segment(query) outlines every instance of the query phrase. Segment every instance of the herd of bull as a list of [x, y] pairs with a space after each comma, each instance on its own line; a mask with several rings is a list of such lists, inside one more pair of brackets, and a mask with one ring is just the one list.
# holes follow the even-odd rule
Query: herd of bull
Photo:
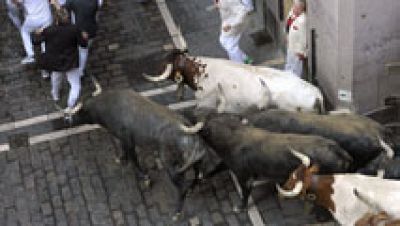
[[[121, 141], [123, 153], [119, 161], [132, 161], [138, 177], [148, 184], [150, 179], [146, 171], [138, 161], [135, 149], [136, 145], [147, 151], [156, 151], [171, 181], [178, 192], [174, 220], [181, 213], [186, 193], [202, 179], [209, 178], [223, 170], [231, 170], [236, 176], [242, 191], [242, 199], [236, 210], [242, 210], [246, 208], [254, 179], [267, 179], [277, 184], [279, 194], [286, 197], [313, 197], [315, 203], [329, 210], [339, 223], [346, 225], [370, 225], [362, 222], [383, 221], [390, 225], [400, 216], [400, 180], [400, 160], [395, 157], [399, 150], [399, 144], [395, 144], [393, 136], [385, 127], [368, 118], [354, 114], [317, 114], [310, 111], [324, 112], [322, 96], [318, 88], [292, 75], [288, 76], [279, 70], [236, 64], [221, 59], [203, 58], [194, 59], [183, 52], [174, 50], [167, 58], [166, 69], [159, 77], [144, 75], [152, 81], [161, 81], [169, 78], [178, 83], [178, 89], [182, 93], [184, 83], [196, 91], [197, 106], [195, 110], [182, 115], [150, 100], [131, 90], [118, 90], [102, 91], [95, 79], [96, 90], [91, 97], [84, 99], [69, 113], [74, 124], [99, 124]], [[193, 169], [196, 178], [188, 180], [184, 174]]]

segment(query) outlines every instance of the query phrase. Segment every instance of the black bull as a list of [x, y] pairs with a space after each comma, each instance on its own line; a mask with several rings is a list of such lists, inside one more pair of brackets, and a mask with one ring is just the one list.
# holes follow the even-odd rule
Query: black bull
[[270, 131], [274, 132], [287, 133], [310, 134], [322, 136], [335, 141], [352, 156], [354, 160], [354, 168], [359, 168], [364, 166], [373, 159], [377, 157], [384, 149], [382, 144], [380, 143], [379, 138], [393, 145], [392, 134], [385, 127], [370, 119], [362, 116], [350, 114], [332, 115], [319, 115], [296, 112], [290, 112], [279, 110], [271, 110], [255, 113], [250, 113], [243, 116], [250, 125]]
[[319, 165], [322, 173], [339, 173], [348, 172], [353, 159], [341, 147], [331, 140], [317, 136], [309, 136], [293, 134], [281, 134], [268, 132], [264, 130], [242, 125], [237, 117], [230, 115], [224, 114], [217, 116], [209, 117], [200, 133], [207, 142], [217, 153], [223, 162], [217, 169], [206, 176], [210, 177], [216, 173], [227, 168], [231, 169], [237, 177], [243, 193], [242, 203], [240, 207], [243, 208], [247, 205], [247, 200], [251, 190], [249, 182], [252, 178], [259, 177], [266, 177], [278, 182], [284, 181], [290, 174], [301, 162], [291, 154], [292, 149], [309, 156], [313, 162]]
[[190, 128], [182, 125], [190, 123], [186, 119], [166, 107], [153, 102], [146, 98], [131, 90], [118, 90], [105, 92], [97, 96], [85, 100], [78, 112], [73, 117], [75, 123], [84, 123], [99, 124], [120, 140], [122, 144], [123, 154], [121, 158], [124, 160], [132, 160], [137, 169], [140, 177], [147, 178], [147, 175], [138, 162], [135, 150], [135, 146], [137, 145], [145, 149], [151, 148], [158, 151], [162, 162], [169, 176], [179, 193], [176, 208], [177, 214], [181, 211], [184, 198], [190, 186], [184, 186], [184, 172], [192, 166], [198, 175], [198, 164], [207, 152], [208, 147], [198, 135], [194, 134], [199, 128]]

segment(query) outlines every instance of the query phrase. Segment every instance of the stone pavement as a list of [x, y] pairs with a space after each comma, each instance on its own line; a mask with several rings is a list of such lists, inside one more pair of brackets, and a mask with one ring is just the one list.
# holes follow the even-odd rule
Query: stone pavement
[[[194, 55], [200, 55], [216, 57], [226, 57], [226, 53], [219, 44], [220, 20], [218, 10], [207, 11], [206, 8], [213, 4], [213, 0], [175, 0], [171, 1], [166, 1], [169, 7], [177, 25], [181, 27], [183, 35], [188, 43], [190, 53]], [[249, 27], [242, 36], [240, 44], [241, 48], [251, 57], [253, 58], [255, 64], [259, 64], [269, 60], [280, 58], [284, 57], [282, 50], [273, 43], [261, 45], [255, 45], [253, 40], [250, 36], [252, 29], [252, 22], [250, 22]]]
[[[28, 137], [56, 131], [64, 128], [62, 121], [57, 119], [33, 125], [6, 131], [0, 133], [0, 145], [8, 141], [11, 147], [10, 151], [0, 153], [0, 225], [148, 225], [252, 225], [246, 212], [238, 214], [233, 212], [231, 207], [238, 202], [239, 197], [228, 174], [224, 173], [201, 185], [191, 194], [185, 204], [185, 218], [179, 222], [171, 222], [171, 186], [151, 153], [139, 152], [140, 162], [150, 169], [150, 174], [154, 182], [149, 190], [136, 180], [132, 167], [119, 165], [114, 162], [114, 157], [120, 153], [119, 145], [114, 145], [113, 138], [103, 129], [96, 130], [33, 145], [28, 145]], [[157, 84], [145, 82], [141, 76], [142, 72], [157, 73], [163, 70], [157, 66], [165, 47], [171, 46], [172, 43], [155, 2], [143, 6], [130, 0], [106, 1], [100, 17], [100, 29], [89, 59], [88, 72], [98, 77], [104, 89], [132, 88], [139, 91], [162, 87], [172, 83]], [[49, 81], [41, 79], [39, 71], [33, 66], [23, 66], [18, 63], [24, 54], [19, 35], [9, 22], [5, 14], [4, 5], [0, 3], [0, 22], [2, 29], [0, 36], [0, 125], [57, 111], [50, 100]], [[180, 23], [192, 53], [216, 56], [223, 56], [223, 52], [215, 41], [218, 22], [216, 12], [203, 12], [212, 1], [178, 0], [168, 2], [175, 20]], [[303, 225], [316, 222], [314, 216], [305, 213], [302, 202], [293, 200], [286, 201], [278, 200], [271, 184], [255, 188], [253, 197], [265, 223], [269, 225]], [[169, 93], [151, 98], [162, 104], [176, 103], [175, 93]], [[88, 78], [84, 78], [83, 87], [84, 96], [93, 89]], [[255, 52], [257, 48], [246, 42], [247, 50], [261, 56], [261, 51]], [[190, 92], [186, 92], [185, 101], [194, 98]], [[64, 100], [68, 89], [63, 90]], [[196, 23], [202, 20], [206, 23]]]
[[[0, 133], [1, 143], [10, 142], [11, 150], [0, 154], [0, 225], [154, 225], [196, 225], [198, 221], [203, 225], [251, 225], [246, 213], [236, 214], [232, 212], [232, 204], [238, 200], [238, 196], [229, 177], [225, 175], [218, 176], [208, 184], [200, 186], [188, 199], [185, 206], [186, 215], [183, 221], [177, 223], [171, 221], [171, 188], [162, 170], [158, 169], [151, 154], [147, 153], [140, 153], [141, 162], [150, 169], [154, 184], [150, 190], [137, 182], [131, 167], [118, 165], [113, 161], [120, 147], [112, 145], [110, 134], [103, 130], [97, 130], [34, 145], [27, 145], [27, 138], [61, 129], [59, 119], [43, 123]], [[162, 86], [144, 82], [141, 76], [141, 72], [156, 73], [161, 70], [154, 67], [164, 45], [172, 44], [157, 7], [154, 3], [142, 6], [129, 0], [107, 1], [101, 16], [100, 30], [89, 61], [89, 73], [98, 77], [103, 87], [107, 89], [124, 88], [133, 88], [137, 90], [146, 90]], [[0, 34], [1, 46], [0, 91], [0, 123], [7, 123], [54, 112], [53, 104], [49, 99], [49, 82], [41, 79], [39, 71], [33, 66], [22, 66], [18, 63], [23, 53], [18, 34], [6, 19], [4, 8], [0, 8], [0, 21], [7, 31]], [[173, 102], [174, 94], [154, 98], [165, 104]], [[86, 78], [83, 89], [85, 94], [92, 89], [90, 82]]]

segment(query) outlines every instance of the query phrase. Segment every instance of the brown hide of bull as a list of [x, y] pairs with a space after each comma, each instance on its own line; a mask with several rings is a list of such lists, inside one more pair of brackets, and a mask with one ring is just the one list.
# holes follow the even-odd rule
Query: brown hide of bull
[[[171, 76], [173, 76], [172, 79], [176, 82], [182, 81], [184, 83], [194, 90], [202, 89], [197, 84], [200, 77], [202, 75], [205, 73], [206, 64], [202, 64], [200, 61], [196, 61], [196, 58], [191, 59], [186, 55], [182, 54], [177, 56], [174, 60], [173, 65], [174, 63], [174, 68], [173, 72]], [[204, 76], [206, 77], [209, 75], [205, 74]]]
[[380, 225], [389, 226], [399, 226], [400, 224], [400, 220], [390, 220], [390, 218], [387, 214], [386, 212], [382, 212], [375, 214], [371, 213], [367, 213], [355, 223], [355, 226], [376, 226]]
[[310, 197], [315, 196], [315, 203], [335, 213], [335, 205], [331, 197], [334, 192], [332, 186], [334, 182], [334, 177], [330, 175], [314, 175], [319, 172], [319, 168], [316, 164], [308, 168], [302, 164], [294, 171], [289, 179], [285, 183], [283, 187], [286, 190], [293, 190], [295, 186], [298, 181], [303, 181], [303, 186], [301, 194], [304, 198], [306, 196]]

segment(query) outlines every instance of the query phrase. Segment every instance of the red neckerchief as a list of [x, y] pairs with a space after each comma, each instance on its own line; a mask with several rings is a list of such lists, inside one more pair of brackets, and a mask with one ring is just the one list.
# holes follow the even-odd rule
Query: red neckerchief
[[286, 27], [287, 32], [289, 32], [290, 28], [293, 23], [297, 18], [297, 16], [293, 15], [292, 15], [288, 18], [287, 22]]

